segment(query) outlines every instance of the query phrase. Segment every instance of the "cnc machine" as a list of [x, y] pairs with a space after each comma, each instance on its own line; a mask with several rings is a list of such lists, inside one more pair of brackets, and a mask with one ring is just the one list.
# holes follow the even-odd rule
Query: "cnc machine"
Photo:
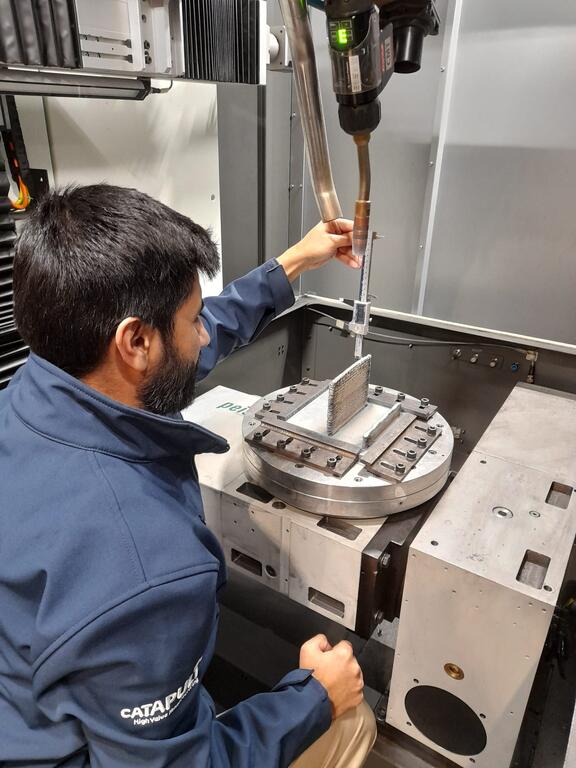
[[[34, 15], [31, 4], [7, 4], [0, 27], [0, 122], [11, 178], [2, 176], [2, 196], [11, 184], [21, 192], [17, 207], [24, 208], [47, 183], [45, 171], [29, 168], [13, 94], [142, 100], [168, 91], [155, 81], [189, 79], [254, 86], [260, 106], [267, 63], [294, 78], [295, 98], [290, 107], [290, 164], [304, 168], [301, 125], [314, 198], [323, 221], [333, 221], [343, 214], [334, 183], [316, 60], [329, 56], [330, 86], [346, 152], [357, 154], [358, 186], [354, 208], [353, 250], [363, 269], [343, 300], [326, 292], [324, 301], [304, 292], [294, 312], [276, 322], [285, 335], [272, 343], [274, 329], [254, 346], [262, 345], [269, 384], [261, 386], [250, 369], [224, 368], [223, 383], [202, 394], [183, 416], [228, 438], [232, 450], [224, 455], [199, 457], [198, 467], [207, 521], [222, 543], [231, 574], [301, 612], [304, 623], [321, 618], [328, 629], [373, 645], [379, 687], [369, 692], [382, 733], [400, 747], [389, 750], [395, 765], [449, 765], [510, 768], [521, 730], [532, 727], [530, 700], [541, 659], [551, 656], [576, 529], [576, 395], [534, 385], [535, 362], [542, 359], [551, 380], [574, 390], [569, 346], [477, 328], [415, 320], [415, 314], [386, 313], [370, 293], [376, 246], [381, 240], [372, 223], [381, 201], [372, 197], [375, 176], [383, 172], [374, 146], [391, 77], [419, 71], [426, 36], [437, 36], [443, 23], [434, 0], [319, 0], [308, 3], [325, 14], [323, 49], [313, 43], [307, 4], [300, 0], [279, 0], [284, 25], [266, 26], [266, 2], [239, 0], [227, 3], [151, 0], [111, 3], [115, 11], [104, 16], [95, 2], [72, 0], [58, 4], [60, 15]], [[27, 354], [11, 321], [11, 256], [15, 233], [8, 199], [2, 202], [5, 253], [0, 260], [0, 386], [5, 384]], [[226, 100], [219, 102], [221, 175], [238, 164], [238, 145], [223, 136], [245, 117], [246, 90], [228, 114]], [[251, 185], [238, 173], [242, 194], [229, 184], [242, 228], [259, 233], [257, 246], [246, 249], [265, 258], [260, 213], [247, 224], [244, 199], [264, 197], [261, 178]], [[417, 367], [409, 360], [392, 370], [391, 358], [375, 353], [379, 342], [427, 349], [428, 362]], [[286, 337], [298, 348], [281, 376], [271, 376], [271, 345], [283, 356]], [[469, 443], [449, 412], [471, 413], [477, 434]], [[262, 154], [261, 113], [241, 138]], [[476, 401], [461, 403], [460, 382], [467, 393], [474, 370]], [[289, 177], [291, 214], [303, 185]], [[303, 359], [307, 342], [317, 344], [313, 362]], [[462, 6], [457, 2], [451, 18], [455, 26]], [[301, 233], [303, 214], [299, 209], [295, 231]], [[426, 196], [438, 195], [432, 179]], [[309, 313], [324, 324], [312, 328]], [[501, 373], [499, 386], [487, 376]], [[521, 755], [514, 768], [529, 765]]]

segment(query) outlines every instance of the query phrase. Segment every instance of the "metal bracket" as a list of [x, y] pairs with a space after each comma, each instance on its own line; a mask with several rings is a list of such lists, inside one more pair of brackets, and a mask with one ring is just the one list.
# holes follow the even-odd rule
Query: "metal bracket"
[[269, 37], [267, 69], [271, 71], [291, 71], [291, 59], [285, 25], [268, 26]]
[[380, 446], [374, 446], [373, 450], [361, 457], [361, 461], [365, 464], [368, 472], [377, 476], [387, 479], [401, 481], [422, 458], [442, 433], [441, 427], [432, 424], [424, 425], [418, 422], [416, 418], [412, 416], [413, 422], [407, 427], [374, 459], [375, 448]]
[[282, 428], [260, 424], [246, 437], [246, 441], [253, 446], [266, 449], [282, 456], [298, 465], [308, 466], [338, 478], [342, 477], [355, 463], [358, 457], [356, 452], [340, 449], [324, 444], [319, 440], [314, 440]]

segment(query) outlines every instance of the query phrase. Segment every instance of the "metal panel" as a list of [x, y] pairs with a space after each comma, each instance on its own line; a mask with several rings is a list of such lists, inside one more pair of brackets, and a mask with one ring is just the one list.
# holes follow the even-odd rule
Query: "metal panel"
[[572, 97], [576, 87], [576, 66], [573, 54], [576, 43], [576, 6], [572, 3], [544, 3], [522, 0], [488, 0], [484, 3], [464, 3], [449, 123], [424, 310], [424, 314], [476, 325], [483, 325], [545, 338], [573, 342], [576, 313], [573, 290], [576, 279], [576, 220], [573, 202], [576, 171], [576, 103]]
[[292, 182], [290, 176], [291, 169], [292, 91], [292, 76], [290, 72], [276, 72], [270, 71], [267, 76], [266, 97], [265, 195], [264, 199], [265, 231], [265, 242], [264, 259], [272, 258], [279, 255], [289, 247], [289, 217], [291, 190], [290, 186]]
[[263, 226], [264, 172], [265, 128], [264, 95], [262, 88], [246, 85], [218, 85], [218, 147], [220, 182], [221, 234], [224, 285], [235, 279], [263, 261], [264, 244], [262, 238]]
[[[408, 563], [387, 721], [462, 766], [470, 765], [470, 756], [479, 767], [509, 766], [549, 626], [561, 590], [576, 533], [576, 496], [571, 492], [566, 510], [549, 504], [549, 488], [558, 478], [573, 477], [574, 460], [570, 451], [576, 419], [576, 398], [541, 388], [516, 387], [478, 445], [413, 542]], [[460, 724], [446, 714], [419, 724], [409, 712], [408, 692], [424, 698], [418, 686], [434, 686], [450, 694], [459, 705]], [[487, 747], [454, 748], [448, 744], [459, 741], [454, 735], [464, 724], [462, 709], [470, 706], [476, 724], [487, 732]], [[440, 721], [444, 732], [438, 737]], [[539, 455], [533, 449], [538, 443]]]
[[231, 281], [266, 260], [279, 255], [290, 246], [289, 223], [291, 200], [291, 185], [298, 185], [297, 166], [293, 167], [291, 155], [292, 113], [292, 76], [290, 72], [268, 72], [268, 82], [266, 87], [218, 85], [218, 134], [221, 200], [221, 216], [224, 283]]

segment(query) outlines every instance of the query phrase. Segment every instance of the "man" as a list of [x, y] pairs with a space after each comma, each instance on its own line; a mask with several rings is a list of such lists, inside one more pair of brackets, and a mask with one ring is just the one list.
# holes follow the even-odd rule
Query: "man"
[[278, 766], [354, 768], [361, 765], [375, 738], [374, 719], [362, 699], [362, 674], [347, 642], [332, 649], [324, 635], [312, 639], [301, 648], [300, 668], [287, 675], [272, 692], [252, 697], [217, 717], [212, 701], [201, 683], [213, 653], [218, 619], [217, 593], [226, 580], [223, 552], [204, 522], [194, 454], [227, 451], [225, 440], [176, 416], [193, 398], [194, 379], [205, 377], [218, 361], [253, 339], [278, 314], [294, 302], [289, 280], [334, 258], [355, 267], [350, 248], [350, 222], [317, 226], [296, 246], [231, 284], [219, 297], [202, 300], [199, 275], [215, 276], [218, 269], [217, 251], [207, 232], [185, 217], [135, 190], [99, 185], [53, 192], [38, 204], [19, 240], [14, 269], [15, 312], [18, 326], [33, 353], [0, 398], [0, 757], [3, 766], [123, 768], [127, 766], [206, 768], [274, 768]]

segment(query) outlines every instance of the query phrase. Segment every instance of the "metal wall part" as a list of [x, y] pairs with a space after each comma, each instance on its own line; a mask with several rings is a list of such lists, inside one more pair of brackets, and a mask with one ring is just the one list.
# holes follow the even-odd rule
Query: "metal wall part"
[[[386, 721], [462, 766], [469, 766], [471, 757], [479, 767], [509, 766], [538, 664], [566, 573], [576, 533], [576, 494], [572, 485], [576, 463], [576, 396], [521, 384], [516, 387], [413, 542], [408, 561], [388, 711]], [[550, 488], [571, 484], [567, 508], [550, 503]], [[444, 699], [450, 706], [431, 718], [434, 703]]]
[[327, 431], [329, 435], [334, 434], [351, 419], [366, 405], [368, 394], [370, 376], [371, 356], [367, 355], [354, 363], [341, 373], [330, 383], [327, 418]]
[[572, 3], [543, 4], [534, 0], [514, 0], [505, 4], [494, 0], [478, 3], [464, 3], [453, 75], [453, 86], [435, 217], [425, 295], [420, 309], [425, 315], [573, 343], [576, 314], [572, 288], [576, 279], [576, 220], [574, 216], [573, 195], [576, 161], [576, 71], [573, 54], [576, 44], [576, 6]]

